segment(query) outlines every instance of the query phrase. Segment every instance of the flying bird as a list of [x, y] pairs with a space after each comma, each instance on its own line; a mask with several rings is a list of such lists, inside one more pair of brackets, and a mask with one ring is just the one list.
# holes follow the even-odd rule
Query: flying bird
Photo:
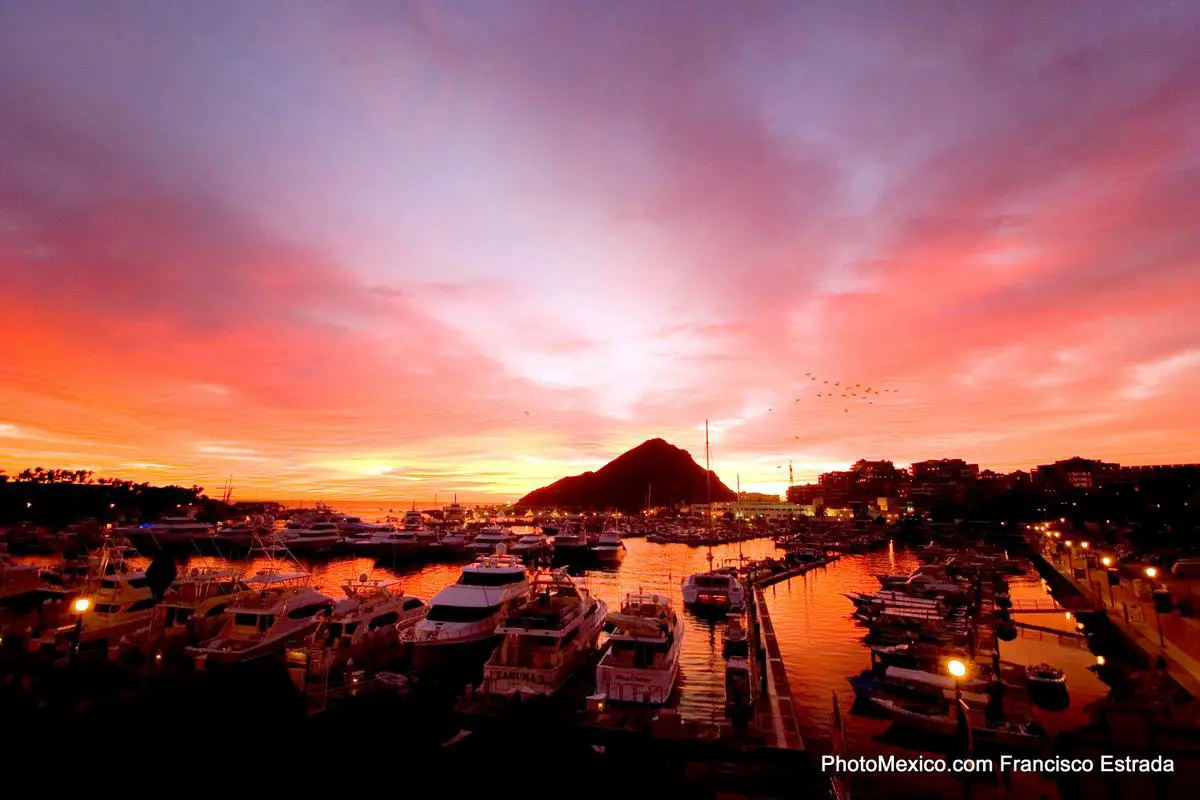
[[525, 412], [524, 410], [524, 415], [528, 416], [529, 414], [530, 416], [530, 412], [526, 410]]

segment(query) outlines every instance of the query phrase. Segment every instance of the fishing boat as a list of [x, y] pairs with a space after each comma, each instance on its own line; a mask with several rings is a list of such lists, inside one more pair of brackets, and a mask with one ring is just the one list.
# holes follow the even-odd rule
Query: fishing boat
[[343, 537], [336, 522], [315, 518], [301, 518], [291, 522], [283, 529], [276, 532], [274, 537], [276, 545], [296, 553], [317, 553], [326, 552], [338, 546], [342, 541]]
[[215, 636], [224, 621], [223, 614], [229, 604], [239, 592], [248, 590], [249, 586], [241, 581], [234, 570], [209, 568], [193, 568], [187, 574], [176, 579], [155, 609], [152, 625], [153, 638], [168, 648], [208, 639]]
[[401, 633], [401, 642], [411, 645], [414, 665], [418, 670], [429, 671], [442, 666], [466, 669], [477, 668], [494, 648], [499, 638], [496, 630], [502, 620], [527, 598], [529, 585], [526, 568], [519, 559], [505, 552], [505, 546], [501, 545], [496, 554], [483, 556], [463, 568], [456, 583], [444, 588], [433, 597], [427, 616]]
[[228, 664], [243, 662], [282, 652], [288, 644], [306, 638], [319, 624], [318, 615], [332, 608], [334, 601], [311, 587], [309, 573], [301, 571], [289, 572], [263, 571], [242, 580], [249, 588], [234, 596], [222, 614], [223, 623], [218, 634], [197, 646], [187, 648], [187, 652], [198, 659], [198, 666], [211, 663]]
[[678, 677], [683, 624], [665, 595], [639, 592], [627, 595], [618, 614], [610, 614], [609, 620], [615, 627], [608, 650], [601, 659], [596, 670], [597, 695], [607, 701], [659, 705], [667, 703]]
[[506, 617], [496, 631], [504, 637], [484, 667], [482, 691], [488, 695], [511, 696], [554, 695], [572, 675], [596, 655], [598, 639], [608, 614], [607, 604], [591, 596], [587, 590], [576, 587], [564, 569], [536, 573], [527, 600]]
[[[359, 665], [373, 664], [381, 665], [400, 654], [399, 632], [416, 624], [429, 610], [419, 598], [404, 593], [398, 580], [372, 580], [364, 573], [354, 582], [347, 582], [342, 588], [345, 597], [334, 605], [330, 613], [321, 619], [307, 641], [310, 648], [310, 663], [320, 663], [325, 670], [335, 671], [352, 661]], [[320, 651], [319, 658], [312, 659], [314, 649]]]

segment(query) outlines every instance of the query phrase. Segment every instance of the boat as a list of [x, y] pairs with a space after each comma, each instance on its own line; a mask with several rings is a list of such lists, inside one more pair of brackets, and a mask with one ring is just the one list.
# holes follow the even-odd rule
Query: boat
[[586, 531], [581, 525], [573, 524], [566, 524], [559, 528], [554, 540], [554, 555], [556, 560], [567, 561], [580, 558], [589, 554], [589, 543]]
[[455, 495], [454, 501], [443, 509], [443, 521], [447, 524], [453, 526], [461, 526], [465, 523], [467, 514], [466, 508], [458, 503]]
[[452, 529], [442, 534], [438, 542], [438, 548], [430, 552], [432, 556], [441, 560], [459, 560], [473, 556], [470, 546], [474, 537], [463, 529]]
[[492, 524], [480, 528], [477, 534], [469, 547], [477, 553], [484, 554], [496, 552], [499, 545], [508, 545], [512, 539], [508, 530], [498, 525]]
[[381, 531], [387, 531], [395, 528], [391, 523], [369, 523], [356, 516], [343, 515], [334, 520], [337, 530], [346, 538], [355, 539]]
[[530, 563], [549, 554], [552, 547], [545, 535], [539, 533], [522, 535], [511, 545], [511, 552], [515, 555], [520, 556], [526, 563]]
[[303, 518], [291, 521], [284, 529], [276, 532], [274, 538], [277, 545], [296, 553], [317, 553], [331, 550], [342, 542], [343, 537], [336, 523], [328, 520], [309, 518]]
[[187, 648], [187, 652], [198, 659], [199, 664], [211, 663], [228, 664], [243, 662], [282, 652], [289, 643], [305, 639], [319, 624], [318, 615], [332, 608], [335, 602], [310, 586], [310, 574], [302, 571], [286, 572], [263, 571], [242, 580], [249, 587], [232, 598], [222, 615], [222, 624], [217, 635], [197, 646]]
[[744, 607], [745, 599], [745, 589], [732, 569], [723, 568], [691, 575], [684, 579], [682, 589], [684, 605], [696, 611], [710, 611], [726, 613], [730, 610]]
[[401, 522], [402, 529], [415, 531], [425, 529], [425, 519], [423, 513], [416, 510], [414, 505], [413, 509], [406, 512]]
[[725, 688], [726, 696], [725, 705], [726, 715], [736, 721], [742, 721], [753, 713], [756, 683], [753, 679], [750, 656], [749, 636], [740, 615], [730, 615], [728, 619], [723, 637], [723, 653], [725, 660]]
[[1026, 667], [1026, 674], [1030, 684], [1039, 684], [1051, 686], [1057, 686], [1064, 685], [1067, 679], [1066, 675], [1063, 671], [1052, 666], [1046, 663], [1042, 663]]
[[136, 543], [143, 546], [148, 545], [156, 549], [167, 547], [190, 546], [212, 541], [216, 534], [216, 529], [214, 525], [196, 520], [192, 515], [183, 516], [164, 516], [155, 522], [129, 528], [124, 528], [119, 531]]
[[152, 624], [153, 639], [167, 646], [185, 644], [208, 639], [215, 635], [223, 623], [223, 613], [238, 593], [250, 588], [238, 579], [237, 572], [227, 569], [193, 568], [187, 574], [176, 579], [155, 609]]
[[[977, 709], [968, 709], [966, 713], [971, 736], [977, 744], [982, 742], [1014, 748], [1040, 748], [1045, 738], [1045, 730], [1034, 721], [1017, 722], [1003, 721], [988, 721], [983, 713]], [[931, 712], [926, 705], [900, 702], [895, 700], [873, 697], [869, 701], [887, 713], [894, 723], [910, 729], [926, 733], [951, 736], [958, 735], [959, 726], [958, 711], [947, 713]]]
[[668, 701], [678, 678], [683, 623], [665, 595], [639, 592], [627, 595], [618, 614], [610, 614], [609, 621], [616, 628], [609, 640], [609, 648], [596, 667], [596, 694], [610, 702], [662, 705]]
[[416, 532], [408, 530], [391, 530], [387, 531], [378, 531], [366, 537], [357, 539], [349, 544], [353, 552], [370, 554], [382, 560], [400, 560], [417, 556], [421, 549]]
[[18, 610], [24, 610], [40, 606], [42, 601], [49, 596], [58, 594], [52, 585], [47, 582], [44, 570], [36, 566], [15, 564], [8, 553], [0, 551], [0, 607]]
[[145, 572], [114, 570], [101, 575], [94, 583], [90, 581], [84, 597], [91, 602], [85, 610], [79, 613], [78, 643], [119, 638], [149, 628], [158, 601], [154, 596]]
[[595, 560], [603, 566], [615, 566], [621, 563], [626, 554], [626, 548], [620, 534], [609, 531], [601, 534], [596, 544], [590, 548], [590, 552]]
[[482, 690], [486, 694], [510, 697], [517, 696], [553, 696], [575, 672], [591, 660], [597, 651], [598, 639], [607, 617], [607, 604], [590, 596], [588, 590], [578, 588], [563, 569], [536, 573], [530, 588], [528, 599], [505, 618], [496, 632], [504, 637], [484, 667]]
[[496, 629], [505, 616], [526, 599], [529, 586], [526, 569], [519, 559], [505, 552], [503, 544], [496, 554], [483, 556], [463, 568], [457, 582], [441, 590], [433, 597], [426, 617], [401, 633], [401, 641], [412, 646], [413, 665], [419, 670], [427, 671], [443, 666], [469, 668], [478, 666], [491, 652], [498, 640]]
[[310, 659], [310, 663], [320, 663], [325, 670], [334, 671], [344, 667], [352, 661], [355, 665], [383, 665], [400, 654], [399, 633], [425, 617], [428, 607], [417, 597], [404, 594], [398, 580], [372, 580], [364, 573], [355, 581], [342, 586], [345, 598], [336, 603], [329, 614], [321, 618], [317, 627], [308, 638], [309, 651], [320, 650], [320, 659]]

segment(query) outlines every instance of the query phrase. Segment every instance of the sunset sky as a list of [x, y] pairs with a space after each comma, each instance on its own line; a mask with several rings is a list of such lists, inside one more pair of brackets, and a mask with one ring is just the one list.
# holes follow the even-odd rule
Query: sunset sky
[[598, 465], [656, 435], [703, 457], [705, 417], [712, 420], [714, 469], [745, 489], [782, 491], [791, 460], [799, 482], [862, 457], [909, 461], [953, 455], [1005, 470], [1079, 454], [1130, 463], [1200, 462], [1200, 2], [491, 2], [0, 2], [0, 468], [67, 467], [156, 482], [199, 483], [215, 493], [230, 474], [239, 498], [502, 499]]

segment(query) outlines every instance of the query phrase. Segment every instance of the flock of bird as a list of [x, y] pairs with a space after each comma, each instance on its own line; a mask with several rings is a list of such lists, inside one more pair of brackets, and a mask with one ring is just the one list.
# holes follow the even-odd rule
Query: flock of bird
[[[809, 389], [814, 391], [811, 398], [823, 403], [832, 403], [843, 400], [843, 413], [849, 413], [851, 405], [855, 403], [874, 405], [877, 400], [882, 400], [893, 394], [898, 394], [900, 390], [893, 388], [878, 388], [864, 384], [822, 379], [814, 373], [808, 372], [805, 376]], [[801, 403], [806, 397], [799, 396], [794, 399], [794, 404]]]

